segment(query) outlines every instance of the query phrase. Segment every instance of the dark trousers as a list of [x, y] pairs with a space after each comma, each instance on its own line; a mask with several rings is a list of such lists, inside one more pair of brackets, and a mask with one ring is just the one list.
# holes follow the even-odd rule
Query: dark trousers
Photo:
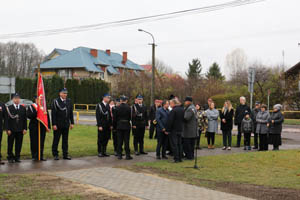
[[161, 131], [157, 131], [157, 141], [156, 156], [158, 156], [162, 155], [163, 157], [166, 156], [166, 152], [168, 141], [168, 137], [165, 133]]
[[259, 134], [259, 150], [262, 151], [267, 151], [268, 149], [268, 135], [266, 134]]
[[117, 130], [113, 130], [112, 132], [113, 144], [114, 148], [114, 152], [118, 152], [118, 137]]
[[258, 148], [258, 134], [256, 133], [254, 133], [254, 147], [257, 148]]
[[4, 131], [0, 130], [0, 161], [2, 157], [1, 153], [1, 149], [2, 139], [3, 132]]
[[169, 138], [170, 140], [171, 145], [174, 157], [174, 160], [177, 161], [181, 161], [182, 159], [183, 148], [182, 145], [182, 138], [181, 133], [174, 132], [176, 133], [171, 133]]
[[52, 152], [53, 156], [58, 156], [59, 154], [58, 147], [61, 135], [62, 137], [62, 144], [63, 156], [66, 157], [68, 156], [68, 142], [69, 128], [58, 128], [54, 133], [52, 148]]
[[199, 148], [200, 148], [200, 144], [202, 131], [199, 129], [198, 132], [199, 135], [196, 139], [196, 147]]
[[183, 138], [183, 150], [187, 159], [194, 159], [194, 154], [195, 142], [195, 138]]
[[249, 133], [244, 133], [244, 145], [246, 146], [250, 146], [251, 144], [251, 132]]
[[[153, 134], [155, 139], [156, 137], [157, 139], [157, 134], [156, 125], [153, 124], [153, 121], [150, 122], [150, 123], [149, 138], [152, 139], [153, 139]], [[156, 130], [155, 134], [154, 136], [154, 132]]]
[[222, 130], [223, 140], [223, 146], [226, 147], [231, 147], [232, 141], [232, 131], [230, 130], [224, 130], [223, 132]]
[[[31, 154], [33, 159], [38, 159], [38, 129], [36, 128], [31, 128], [30, 131], [30, 144]], [[46, 130], [43, 126], [42, 128], [43, 125], [41, 125], [40, 138], [40, 156], [41, 160], [43, 158], [44, 146], [45, 138], [46, 134]]]
[[134, 139], [133, 141], [134, 147], [135, 152], [144, 152], [144, 139], [145, 131], [145, 127], [138, 127], [135, 129], [133, 129], [133, 133]]
[[106, 149], [108, 144], [109, 138], [110, 140], [110, 135], [111, 131], [109, 127], [103, 127], [103, 130], [101, 131], [100, 132], [98, 128], [98, 139], [97, 141], [98, 151], [99, 155], [101, 152], [102, 154], [106, 153]]
[[128, 130], [117, 130], [117, 134], [118, 140], [117, 138], [118, 144], [118, 156], [122, 156], [122, 147], [124, 143], [125, 147], [126, 156], [129, 156], [130, 154], [129, 139], [130, 141], [130, 129]]
[[213, 132], [207, 132], [207, 141], [208, 145], [214, 145], [215, 141], [215, 133]]
[[241, 124], [238, 124], [238, 130], [237, 141], [237, 145], [235, 146], [240, 147], [241, 140], [242, 136], [241, 129]]
[[[23, 138], [23, 133], [21, 132], [12, 132], [10, 136], [8, 136], [8, 146], [7, 150], [8, 160], [15, 159], [20, 159], [20, 155], [22, 146]], [[15, 156], [13, 153], [13, 146], [15, 142]]]

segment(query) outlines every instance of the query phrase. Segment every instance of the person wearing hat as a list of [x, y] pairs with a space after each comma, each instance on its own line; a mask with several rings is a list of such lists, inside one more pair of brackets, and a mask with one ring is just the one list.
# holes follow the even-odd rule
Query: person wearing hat
[[[17, 94], [14, 94], [12, 98], [13, 104], [7, 107], [7, 114], [6, 127], [8, 138], [8, 145], [7, 158], [9, 162], [9, 163], [20, 162], [20, 155], [23, 141], [23, 137], [27, 132], [27, 125], [26, 108], [22, 105], [20, 103], [20, 95], [16, 93]], [[13, 154], [13, 146], [15, 142], [15, 154]]]
[[137, 103], [132, 106], [132, 128], [134, 139], [134, 146], [135, 154], [138, 155], [143, 154], [147, 154], [144, 150], [144, 142], [145, 128], [148, 128], [148, 118], [146, 106], [143, 105], [143, 96], [139, 94], [139, 95], [136, 96]]
[[[38, 155], [38, 124], [37, 115], [38, 103], [38, 99], [35, 95], [34, 100], [35, 103], [34, 103], [27, 108], [27, 118], [30, 119], [29, 127], [30, 145], [31, 153], [33, 161], [38, 161], [39, 156]], [[47, 129], [41, 122], [40, 127], [40, 160], [42, 161], [46, 161], [46, 160], [43, 153], [44, 151], [44, 145], [46, 134], [46, 132], [49, 132], [50, 128], [50, 118], [47, 110], [48, 125]]]
[[121, 160], [122, 158], [122, 147], [124, 143], [124, 147], [126, 154], [126, 160], [131, 160], [132, 158], [130, 155], [130, 147], [129, 143], [130, 139], [131, 121], [131, 109], [129, 105], [127, 104], [128, 100], [128, 98], [124, 95], [120, 97], [120, 105], [116, 107], [115, 111], [113, 115], [113, 127], [117, 130], [117, 134], [118, 140], [117, 138], [118, 144], [118, 159]]
[[282, 106], [283, 105], [277, 104], [273, 106], [273, 111], [269, 119], [269, 144], [273, 144], [273, 149], [274, 151], [279, 150], [279, 147], [282, 143], [281, 139], [282, 125], [284, 121], [284, 118], [281, 112]]
[[267, 151], [268, 149], [268, 134], [269, 130], [268, 125], [270, 124], [268, 124], [270, 117], [270, 115], [268, 111], [267, 112], [267, 107], [264, 103], [263, 105], [262, 103], [260, 112], [257, 114], [256, 119], [256, 124], [257, 122], [256, 129], [256, 133], [259, 134], [259, 151]]
[[72, 104], [71, 99], [67, 98], [68, 92], [66, 88], [62, 88], [64, 89], [59, 90], [59, 96], [58, 98], [53, 100], [51, 108], [51, 114], [52, 126], [54, 134], [52, 148], [52, 153], [54, 157], [54, 160], [59, 160], [59, 156], [58, 147], [60, 139], [61, 135], [62, 137], [62, 143], [63, 159], [66, 160], [71, 160], [71, 157], [69, 157], [68, 150], [68, 143], [69, 129], [73, 129], [74, 125], [74, 121], [73, 108]]
[[2, 139], [4, 124], [4, 123], [6, 116], [6, 106], [2, 103], [0, 101], [0, 165], [4, 165], [6, 163], [2, 162], [1, 148], [2, 140]]
[[194, 158], [194, 153], [195, 141], [198, 135], [198, 131], [197, 130], [198, 126], [197, 119], [197, 110], [193, 103], [193, 101], [192, 97], [189, 96], [185, 98], [184, 104], [185, 108], [184, 112], [183, 135], [183, 150], [185, 154], [186, 159], [191, 160], [195, 159]]
[[258, 134], [256, 132], [256, 128], [257, 124], [256, 121], [256, 117], [260, 110], [261, 104], [260, 102], [256, 101], [255, 106], [256, 107], [252, 110], [251, 114], [251, 117], [253, 121], [254, 125], [254, 145], [253, 149], [258, 149]]
[[107, 149], [107, 145], [110, 138], [110, 133], [112, 125], [112, 120], [111, 111], [109, 103], [110, 99], [111, 98], [109, 94], [105, 94], [103, 97], [102, 102], [98, 103], [96, 107], [96, 115], [98, 131], [98, 139], [97, 143], [98, 147], [98, 157], [107, 157], [110, 156], [106, 153]]

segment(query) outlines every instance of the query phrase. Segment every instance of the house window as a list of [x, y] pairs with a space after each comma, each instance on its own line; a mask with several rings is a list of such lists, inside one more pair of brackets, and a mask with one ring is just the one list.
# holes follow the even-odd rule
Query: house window
[[72, 78], [72, 70], [70, 69], [63, 69], [58, 71], [58, 75], [63, 78], [70, 79]]
[[100, 79], [103, 80], [104, 80], [104, 73], [100, 73]]

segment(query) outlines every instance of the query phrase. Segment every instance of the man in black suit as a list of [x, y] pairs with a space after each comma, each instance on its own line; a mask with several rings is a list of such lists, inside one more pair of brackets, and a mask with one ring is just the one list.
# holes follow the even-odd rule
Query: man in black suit
[[143, 105], [143, 96], [141, 95], [137, 95], [136, 100], [137, 103], [132, 106], [132, 128], [134, 139], [134, 146], [135, 154], [138, 155], [143, 154], [147, 154], [144, 150], [144, 141], [145, 129], [148, 128], [148, 118], [146, 106]]
[[[36, 96], [34, 98], [35, 102], [27, 108], [27, 118], [31, 119], [30, 120], [29, 126], [30, 136], [30, 143], [31, 153], [33, 161], [38, 161], [39, 156], [38, 153], [38, 127], [37, 112], [38, 104], [37, 106], [38, 100]], [[46, 161], [46, 160], [43, 155], [44, 149], [45, 138], [46, 136], [46, 132], [49, 132], [50, 126], [50, 119], [47, 110], [48, 120], [48, 127], [46, 128], [44, 124], [40, 123], [40, 160], [42, 161]]]
[[112, 105], [112, 103], [110, 103], [111, 105], [112, 122], [113, 126], [112, 133], [113, 142], [114, 150], [114, 155], [117, 156], [118, 156], [118, 137], [116, 123], [113, 122], [115, 113], [116, 111], [116, 109], [119, 105], [120, 107], [121, 102], [120, 104], [120, 99], [118, 99], [120, 98], [116, 99], [114, 103], [116, 104]]
[[[7, 107], [7, 114], [6, 127], [8, 138], [8, 153], [7, 151], [8, 159], [9, 163], [18, 162], [20, 162], [20, 155], [22, 146], [23, 138], [23, 134], [24, 136], [27, 132], [27, 125], [26, 108], [22, 105], [20, 103], [20, 97], [17, 93], [13, 95], [13, 104]], [[15, 141], [15, 156], [13, 153], [13, 147]]]
[[183, 152], [182, 141], [183, 128], [184, 116], [184, 109], [178, 99], [172, 99], [170, 102], [170, 107], [171, 105], [172, 109], [169, 115], [167, 123], [166, 134], [170, 136], [169, 137], [174, 156], [174, 161], [175, 163], [182, 162], [182, 156]]
[[73, 108], [71, 101], [71, 99], [67, 98], [67, 96], [68, 92], [66, 88], [64, 88], [59, 91], [59, 97], [58, 98], [53, 100], [51, 111], [52, 126], [54, 131], [54, 134], [52, 148], [52, 153], [54, 157], [54, 160], [59, 160], [58, 143], [59, 145], [60, 138], [62, 135], [62, 141], [63, 159], [67, 160], [71, 160], [71, 157], [69, 157], [68, 152], [68, 143], [69, 129], [73, 129], [74, 125]]
[[2, 162], [1, 150], [2, 138], [4, 125], [4, 121], [6, 116], [6, 106], [4, 104], [0, 102], [0, 165], [4, 165], [4, 162]]
[[129, 105], [127, 104], [128, 100], [129, 99], [125, 96], [121, 96], [120, 100], [121, 104], [117, 106], [113, 115], [114, 119], [113, 118], [114, 127], [116, 127], [118, 139], [117, 138], [118, 144], [118, 159], [122, 159], [122, 149], [123, 143], [125, 144], [126, 160], [131, 160], [132, 158], [130, 155], [130, 148], [129, 143], [130, 137], [131, 123], [130, 125], [131, 119], [131, 109]]
[[98, 131], [98, 139], [97, 143], [98, 147], [98, 157], [106, 157], [110, 156], [106, 153], [107, 147], [108, 142], [110, 138], [110, 135], [112, 127], [112, 120], [111, 111], [109, 103], [110, 99], [111, 98], [109, 94], [105, 94], [101, 103], [97, 104], [96, 109], [96, 115]]

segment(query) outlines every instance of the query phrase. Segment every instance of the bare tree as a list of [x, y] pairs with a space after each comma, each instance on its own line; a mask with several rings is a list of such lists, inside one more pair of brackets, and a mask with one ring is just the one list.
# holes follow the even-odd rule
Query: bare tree
[[227, 74], [230, 78], [230, 79], [234, 81], [238, 76], [240, 71], [244, 71], [247, 67], [247, 57], [243, 49], [236, 49], [234, 50], [226, 56], [226, 62]]

